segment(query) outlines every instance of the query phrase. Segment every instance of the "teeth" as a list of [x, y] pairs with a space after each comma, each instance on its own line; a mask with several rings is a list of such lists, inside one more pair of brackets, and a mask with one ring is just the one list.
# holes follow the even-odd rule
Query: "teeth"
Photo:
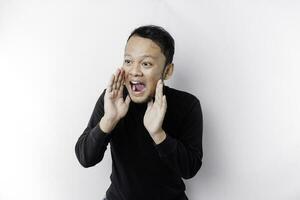
[[131, 83], [136, 84], [140, 83], [142, 82], [132, 81], [131, 82]]

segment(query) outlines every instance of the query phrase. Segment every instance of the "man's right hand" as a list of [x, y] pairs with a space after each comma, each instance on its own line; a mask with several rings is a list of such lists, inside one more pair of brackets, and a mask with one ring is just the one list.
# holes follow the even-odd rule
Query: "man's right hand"
[[123, 93], [125, 77], [125, 72], [122, 68], [120, 69], [118, 68], [115, 74], [112, 75], [105, 93], [104, 100], [104, 115], [100, 121], [99, 125], [100, 125], [101, 130], [106, 133], [110, 133], [114, 128], [120, 119], [124, 117], [125, 116], [129, 108], [130, 98], [128, 94], [124, 102], [123, 95]]

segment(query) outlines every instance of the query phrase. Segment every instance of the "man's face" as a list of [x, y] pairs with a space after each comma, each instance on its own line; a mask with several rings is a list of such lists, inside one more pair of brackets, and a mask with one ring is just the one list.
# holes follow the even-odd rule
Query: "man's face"
[[125, 70], [125, 84], [130, 96], [132, 101], [136, 103], [142, 103], [147, 102], [155, 95], [156, 85], [159, 79], [161, 79], [165, 62], [165, 57], [161, 50], [159, 46], [149, 39], [137, 36], [132, 36], [128, 41], [125, 48], [124, 60], [122, 68]]

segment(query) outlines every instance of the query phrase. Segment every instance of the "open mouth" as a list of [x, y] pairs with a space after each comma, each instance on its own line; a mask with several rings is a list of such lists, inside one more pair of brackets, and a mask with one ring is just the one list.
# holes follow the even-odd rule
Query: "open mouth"
[[144, 91], [145, 91], [146, 87], [144, 83], [143, 82], [135, 81], [130, 81], [131, 90], [136, 93], [140, 93]]

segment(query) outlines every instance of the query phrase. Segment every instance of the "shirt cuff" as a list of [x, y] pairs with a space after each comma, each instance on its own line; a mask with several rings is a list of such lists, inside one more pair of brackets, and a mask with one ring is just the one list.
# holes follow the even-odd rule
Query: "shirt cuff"
[[110, 136], [111, 133], [106, 133], [102, 131], [98, 123], [91, 131], [90, 134], [95, 141], [99, 141], [103, 140], [102, 141], [106, 139], [109, 139], [109, 141], [111, 137]]
[[160, 157], [165, 157], [172, 153], [174, 151], [175, 151], [177, 145], [177, 141], [176, 139], [172, 137], [167, 134], [166, 133], [166, 138], [161, 143], [157, 144], [154, 145], [156, 150], [157, 150]]

